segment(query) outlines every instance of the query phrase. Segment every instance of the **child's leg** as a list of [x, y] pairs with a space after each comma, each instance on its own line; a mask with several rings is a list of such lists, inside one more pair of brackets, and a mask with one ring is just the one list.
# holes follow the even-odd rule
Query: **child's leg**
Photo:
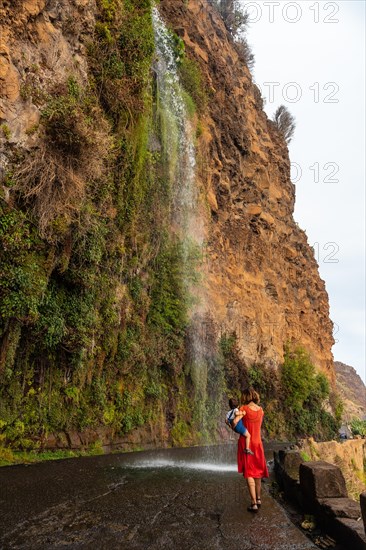
[[253, 455], [255, 454], [251, 451], [250, 446], [251, 437], [249, 432], [247, 429], [246, 432], [244, 435], [244, 436], [246, 439], [246, 443], [245, 454], [249, 455]]

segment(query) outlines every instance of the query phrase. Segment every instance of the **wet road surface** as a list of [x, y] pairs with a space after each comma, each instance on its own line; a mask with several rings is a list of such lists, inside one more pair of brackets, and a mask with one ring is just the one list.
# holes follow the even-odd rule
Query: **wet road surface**
[[0, 468], [0, 549], [54, 549], [65, 548], [88, 549], [155, 550], [226, 550], [273, 549], [314, 550], [315, 546], [291, 523], [282, 509], [270, 496], [264, 485], [263, 504], [258, 514], [252, 515], [246, 509], [249, 502], [243, 478], [236, 471], [236, 445], [164, 450], [72, 459], [22, 466]]

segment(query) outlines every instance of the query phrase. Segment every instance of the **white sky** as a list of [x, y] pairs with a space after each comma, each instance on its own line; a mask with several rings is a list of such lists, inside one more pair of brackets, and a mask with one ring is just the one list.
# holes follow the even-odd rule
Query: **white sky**
[[[321, 277], [325, 280], [330, 302], [331, 318], [335, 324], [334, 336], [337, 341], [333, 349], [335, 359], [353, 366], [365, 381], [365, 363], [365, 152], [365, 4], [364, 0], [331, 2], [325, 1], [318, 2], [303, 0], [292, 2], [286, 0], [249, 2], [241, 0], [252, 18], [246, 35], [256, 59], [253, 75], [266, 100], [265, 109], [270, 118], [280, 104], [285, 104], [296, 119], [295, 135], [289, 147], [291, 162], [297, 165], [293, 167], [292, 174], [296, 189], [295, 219], [306, 232], [311, 246], [315, 244]], [[270, 99], [268, 82], [278, 82]]]

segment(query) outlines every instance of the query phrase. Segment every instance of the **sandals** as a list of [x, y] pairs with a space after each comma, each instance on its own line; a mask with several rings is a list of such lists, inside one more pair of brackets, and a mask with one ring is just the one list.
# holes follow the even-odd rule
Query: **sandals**
[[248, 511], [253, 513], [257, 513], [259, 510], [257, 503], [254, 503], [247, 507], [247, 509]]
[[254, 456], [253, 450], [252, 452], [251, 450], [247, 448], [244, 450], [244, 454], [250, 455]]
[[261, 504], [261, 498], [258, 498], [257, 501], [257, 506], [258, 508], [261, 507], [262, 502]]

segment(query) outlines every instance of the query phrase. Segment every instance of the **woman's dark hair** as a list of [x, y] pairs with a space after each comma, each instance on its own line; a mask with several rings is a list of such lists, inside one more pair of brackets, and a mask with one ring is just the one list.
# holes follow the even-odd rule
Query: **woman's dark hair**
[[238, 406], [238, 400], [233, 398], [229, 399], [229, 405], [231, 409], [237, 408]]
[[260, 398], [259, 393], [255, 391], [253, 387], [249, 387], [248, 389], [244, 389], [242, 392], [241, 397], [242, 403], [247, 404], [252, 401], [256, 404], [259, 404], [260, 400]]

